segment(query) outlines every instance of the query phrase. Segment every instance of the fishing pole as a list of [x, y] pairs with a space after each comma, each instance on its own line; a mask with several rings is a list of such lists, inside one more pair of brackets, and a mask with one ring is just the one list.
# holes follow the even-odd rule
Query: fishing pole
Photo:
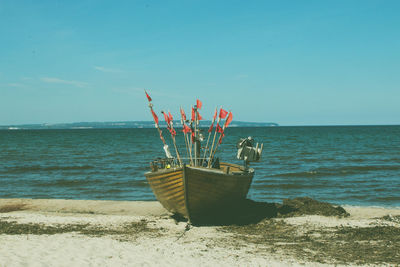
[[189, 142], [187, 134], [187, 133], [192, 131], [190, 129], [185, 123], [186, 119], [186, 115], [182, 107], [180, 107], [181, 119], [182, 127], [183, 127], [182, 131], [184, 134], [184, 138], [187, 152], [187, 156], [190, 160], [190, 162], [193, 166], [192, 156], [191, 153], [191, 149], [189, 146]]
[[180, 156], [176, 143], [175, 136], [176, 136], [176, 132], [173, 127], [173, 118], [170, 112], [169, 111], [168, 115], [163, 111], [160, 112], [163, 114], [167, 124], [167, 128], [169, 131], [171, 135], [172, 140], [175, 148], [177, 157], [180, 164], [180, 166], [182, 166], [182, 162]]
[[208, 151], [208, 146], [212, 130], [213, 130], [213, 126], [215, 122], [217, 115], [218, 111], [216, 107], [212, 123], [209, 128], [208, 131], [208, 136], [206, 144], [204, 151], [204, 155], [203, 156], [202, 161], [205, 161], [206, 157], [207, 149]]
[[220, 133], [219, 139], [216, 145], [216, 147], [213, 153], [212, 154], [212, 158], [211, 156], [210, 161], [212, 161], [213, 157], [214, 157], [219, 146], [222, 142], [222, 138], [225, 136], [224, 133], [225, 130], [231, 122], [233, 117], [232, 112], [229, 112], [229, 114], [226, 120]]
[[227, 111], [223, 110], [225, 109], [220, 108], [219, 116], [217, 122], [214, 134], [212, 145], [210, 150], [209, 161], [207, 166], [210, 167], [211, 167], [211, 162], [213, 151], [216, 135], [220, 128], [219, 124], [221, 120], [225, 118], [227, 114]]
[[152, 114], [153, 118], [155, 122], [155, 126], [159, 133], [160, 138], [162, 141], [164, 145], [163, 150], [164, 148], [165, 153], [167, 158], [173, 158], [169, 150], [169, 148], [165, 141], [164, 137], [163, 139], [162, 131], [159, 126], [158, 122], [159, 122], [158, 116], [156, 114], [153, 109], [153, 104], [151, 103], [152, 99], [145, 90], [144, 91], [149, 102], [149, 107]]

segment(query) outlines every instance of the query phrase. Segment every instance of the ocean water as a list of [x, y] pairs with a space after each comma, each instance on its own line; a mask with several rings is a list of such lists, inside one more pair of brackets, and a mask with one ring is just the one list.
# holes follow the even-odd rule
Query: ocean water
[[[338, 204], [370, 206], [400, 207], [400, 126], [331, 126], [329, 127], [276, 127], [254, 128], [229, 128], [217, 155], [224, 161], [239, 163], [236, 159], [236, 141], [241, 137], [251, 136], [257, 141], [265, 144], [261, 162], [251, 164], [256, 172], [248, 197], [256, 201], [279, 202], [285, 198], [307, 196], [320, 200]], [[144, 172], [149, 171], [149, 161], [163, 156], [162, 144], [155, 129], [78, 129], [76, 130], [0, 130], [0, 198], [52, 198], [75, 199], [132, 200], [156, 200], [144, 176]], [[185, 154], [183, 138], [179, 132], [177, 138], [181, 154]], [[164, 129], [165, 139], [169, 142], [170, 138]], [[171, 152], [175, 150], [170, 143]]]

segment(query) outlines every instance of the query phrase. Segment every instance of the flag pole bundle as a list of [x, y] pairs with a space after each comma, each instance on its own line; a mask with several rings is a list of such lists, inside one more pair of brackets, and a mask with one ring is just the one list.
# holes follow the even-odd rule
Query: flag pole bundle
[[216, 126], [214, 134], [213, 141], [211, 146], [209, 158], [208, 167], [211, 167], [212, 155], [214, 145], [217, 133], [217, 132], [221, 132], [222, 128], [219, 125], [221, 119], [225, 119], [226, 115], [227, 115], [227, 111], [223, 110], [225, 109], [220, 108], [220, 110]]
[[[206, 144], [203, 148], [205, 153], [201, 157], [201, 147], [200, 142], [203, 141], [203, 136], [200, 132], [199, 122], [202, 118], [199, 111], [202, 107], [202, 103], [198, 98], [195, 105], [191, 107], [191, 113], [190, 127], [185, 123], [188, 123], [184, 110], [180, 107], [182, 130], [184, 137], [186, 149], [191, 166], [203, 166], [204, 162], [207, 158], [206, 155], [209, 153], [207, 168], [211, 168], [212, 161], [224, 136], [224, 132], [232, 120], [232, 113], [220, 108], [218, 116], [218, 108], [216, 108], [210, 127], [208, 129], [208, 136]], [[172, 114], [161, 111], [165, 119], [167, 127], [171, 135], [172, 141], [174, 145], [179, 165], [182, 166], [183, 164], [175, 139], [176, 134], [177, 134], [173, 126], [173, 119]], [[173, 158], [170, 152], [167, 144], [162, 134], [162, 131], [159, 126], [159, 120], [153, 108], [152, 100], [145, 89], [146, 96], [149, 102], [149, 107], [155, 123], [155, 126], [164, 145], [164, 149], [167, 158]], [[213, 129], [214, 133], [212, 144], [210, 148], [209, 145]], [[226, 118], [222, 128], [220, 125], [221, 120]], [[216, 141], [217, 133], [220, 134], [217, 143]], [[214, 124], [217, 119], [217, 122], [214, 131]]]
[[199, 164], [200, 157], [201, 151], [199, 131], [199, 120], [202, 120], [202, 117], [200, 115], [198, 110], [201, 109], [202, 105], [202, 103], [198, 98], [196, 101], [196, 104], [192, 110], [192, 120], [193, 118], [193, 112], [194, 114], [194, 140], [195, 162], [195, 166], [198, 166]]
[[206, 158], [206, 155], [208, 148], [210, 138], [212, 130], [213, 130], [213, 127], [218, 113], [218, 109], [216, 107], [212, 122], [208, 130], [208, 136], [205, 148], [204, 149], [204, 154], [202, 160], [203, 162]]
[[219, 146], [222, 142], [222, 138], [225, 136], [224, 132], [225, 130], [231, 122], [233, 118], [232, 112], [229, 112], [228, 117], [227, 117], [222, 129], [219, 131], [220, 133], [219, 139], [216, 145], [216, 147], [214, 151], [210, 157], [210, 162], [211, 162]]

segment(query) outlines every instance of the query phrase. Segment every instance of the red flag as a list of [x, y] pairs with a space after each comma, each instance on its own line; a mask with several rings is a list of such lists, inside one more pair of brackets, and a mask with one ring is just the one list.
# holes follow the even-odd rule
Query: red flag
[[148, 94], [145, 90], [145, 92], [146, 96], [149, 102], [153, 101], [152, 100], [152, 99]]
[[208, 130], [209, 133], [212, 132], [213, 127], [214, 123], [214, 121], [213, 121], [209, 129]]
[[223, 132], [219, 138], [219, 141], [218, 141], [220, 145], [222, 142], [222, 138], [225, 136]]
[[216, 131], [219, 133], [223, 133], [223, 130], [217, 122], [216, 129]]
[[173, 120], [173, 118], [170, 112], [168, 113], [169, 121], [172, 122]]
[[191, 131], [190, 127], [185, 124], [184, 123], [182, 131], [186, 134], [186, 133], [191, 132]]
[[194, 121], [195, 121], [195, 112], [193, 106], [192, 109], [192, 116], [191, 120]]
[[224, 111], [221, 107], [220, 111], [219, 116], [221, 119], [224, 119], [228, 113], [225, 109]]
[[164, 112], [162, 112], [163, 114], [168, 127], [169, 127], [169, 123], [170, 123], [168, 115]]
[[231, 123], [233, 116], [231, 112], [229, 112], [229, 114], [225, 122], [225, 128], [228, 127], [229, 124]]
[[196, 103], [197, 109], [201, 109], [202, 105], [202, 102], [198, 99], [197, 98]]
[[197, 114], [197, 118], [198, 120], [202, 120], [203, 119], [199, 113], [198, 111]]
[[157, 116], [153, 110], [152, 108], [151, 111], [155, 122], [157, 125], [159, 121]]
[[174, 129], [170, 129], [170, 132], [173, 137], [177, 136], [176, 135], [176, 131]]
[[186, 116], [184, 111], [181, 107], [180, 110], [183, 121], [186, 121]]
[[213, 119], [212, 123], [209, 128], [208, 131], [210, 133], [212, 131], [214, 123], [218, 113], [217, 109], [216, 107], [215, 113], [213, 117]]

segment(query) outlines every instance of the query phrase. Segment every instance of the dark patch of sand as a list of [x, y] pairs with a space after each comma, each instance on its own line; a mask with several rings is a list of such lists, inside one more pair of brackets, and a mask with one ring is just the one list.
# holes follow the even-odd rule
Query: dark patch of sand
[[[248, 244], [254, 244], [259, 249], [253, 253], [267, 252], [290, 256], [302, 261], [308, 261], [333, 264], [400, 264], [400, 228], [383, 224], [365, 227], [340, 226], [334, 227], [311, 227], [307, 224], [294, 225], [285, 222], [285, 218], [307, 215], [314, 215], [344, 217], [350, 216], [343, 208], [308, 198], [298, 198], [289, 200], [284, 200], [283, 205], [275, 205], [276, 209], [275, 216], [267, 217], [256, 223], [245, 225], [228, 225], [218, 228], [221, 232], [232, 233], [236, 236], [230, 243], [234, 248]], [[388, 216], [377, 219], [383, 221], [400, 222], [400, 216]]]
[[8, 204], [0, 206], [0, 213], [4, 213], [16, 211], [19, 211], [27, 209], [26, 204], [22, 203], [17, 203], [13, 204]]
[[118, 227], [111, 228], [98, 225], [84, 224], [70, 224], [48, 225], [37, 223], [18, 223], [14, 221], [0, 220], [0, 234], [15, 235], [27, 234], [38, 235], [50, 235], [68, 233], [74, 232], [79, 234], [97, 237], [104, 236], [112, 236], [121, 241], [125, 241], [134, 240], [141, 235], [145, 234], [152, 237], [157, 237], [161, 235], [163, 229], [157, 229], [148, 227], [148, 223], [145, 219], [138, 222], [130, 222]]
[[[259, 202], [247, 199], [243, 201], [232, 203], [229, 206], [222, 209], [216, 209], [217, 211], [208, 217], [203, 217], [204, 221], [198, 221], [196, 225], [200, 226], [203, 225], [245, 225], [257, 223], [265, 219], [274, 218], [282, 218], [306, 215], [314, 215], [331, 216], [346, 217], [350, 215], [346, 210], [339, 206], [328, 203], [315, 200], [308, 197], [298, 197], [300, 198], [288, 199], [284, 199], [283, 204], [275, 203]], [[180, 218], [175, 216], [174, 219], [179, 220]]]
[[284, 199], [282, 204], [279, 208], [280, 210], [279, 217], [289, 217], [305, 215], [313, 215], [332, 216], [347, 217], [350, 215], [345, 209], [340, 206], [335, 205], [328, 203], [315, 200], [308, 197], [300, 197], [292, 199]]

